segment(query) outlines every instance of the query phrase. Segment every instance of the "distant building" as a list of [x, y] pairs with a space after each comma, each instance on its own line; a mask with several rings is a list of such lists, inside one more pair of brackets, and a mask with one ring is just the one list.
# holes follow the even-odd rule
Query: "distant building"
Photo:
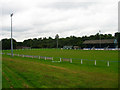
[[77, 46], [72, 47], [76, 50], [77, 49], [81, 49], [79, 48], [81, 47]]
[[[116, 39], [105, 39], [101, 40], [87, 40], [82, 43], [85, 45], [85, 48], [96, 49], [94, 48], [107, 48], [105, 49], [110, 48], [117, 48], [118, 47], [118, 43]], [[100, 46], [101, 46], [102, 47], [100, 47]]]
[[22, 49], [22, 46], [16, 46], [16, 49]]
[[31, 47], [22, 47], [22, 49], [31, 49]]
[[31, 47], [27, 47], [21, 46], [17, 46], [16, 49], [31, 49]]
[[73, 49], [73, 46], [64, 46], [63, 49]]

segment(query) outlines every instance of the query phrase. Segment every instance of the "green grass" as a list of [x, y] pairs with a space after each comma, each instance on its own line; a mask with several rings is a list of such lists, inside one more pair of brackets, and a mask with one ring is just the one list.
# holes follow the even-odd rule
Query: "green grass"
[[[110, 67], [107, 67], [106, 62], [107, 61], [118, 61], [118, 51], [100, 51], [78, 50], [68, 50], [50, 49], [38, 49], [34, 50], [14, 50], [14, 53], [21, 54], [32, 55], [36, 55], [45, 56], [54, 57], [54, 59], [58, 59], [56, 57], [72, 58], [89, 59], [89, 60], [84, 60], [82, 65], [80, 64], [80, 60], [74, 59], [73, 62], [74, 63], [64, 62], [58, 63], [54, 63], [49, 60], [44, 60], [29, 58], [25, 58], [16, 56], [12, 57], [11, 56], [3, 55], [2, 60], [2, 75], [3, 73], [2, 82], [3, 88], [117, 88], [118, 86], [118, 63], [116, 62], [110, 62]], [[95, 67], [94, 65], [94, 61], [88, 61], [90, 60], [95, 60], [97, 61], [97, 65]], [[10, 50], [6, 50], [2, 52], [9, 53], [10, 53]], [[104, 62], [102, 61], [100, 60], [104, 60]]]
[[[107, 51], [101, 50], [103, 51], [99, 50], [90, 50], [92, 51], [88, 50], [67, 50], [53, 49], [34, 49], [32, 50], [14, 50], [14, 51], [13, 53], [29, 55], [37, 55], [44, 56], [57, 57], [70, 58], [74, 58], [87, 59], [92, 60], [90, 59], [97, 60], [106, 60], [117, 61], [118, 59], [118, 51], [109, 51], [105, 50]], [[7, 50], [2, 52], [11, 53], [11, 51], [9, 50]]]

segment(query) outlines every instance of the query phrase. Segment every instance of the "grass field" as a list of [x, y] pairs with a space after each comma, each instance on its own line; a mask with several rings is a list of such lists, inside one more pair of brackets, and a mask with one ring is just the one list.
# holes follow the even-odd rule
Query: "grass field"
[[[16, 56], [12, 57], [7, 55], [2, 55], [2, 75], [3, 73], [2, 82], [3, 88], [117, 88], [118, 86], [118, 62], [114, 62], [114, 61], [118, 61], [118, 51], [111, 51], [87, 50], [69, 50], [51, 49], [37, 49], [33, 50], [14, 50], [14, 53], [18, 54], [31, 55], [36, 55], [43, 56], [54, 57], [54, 60], [59, 60], [58, 56], [59, 57], [64, 58], [73, 58], [73, 63], [65, 62], [56, 63], [49, 60], [45, 60], [32, 58], [20, 57]], [[83, 60], [83, 64], [80, 64], [80, 60], [78, 59], [86, 59], [88, 60]], [[10, 50], [6, 50], [2, 52], [5, 53], [10, 53]], [[111, 61], [109, 67], [107, 67], [107, 61]], [[97, 63], [95, 67], [94, 63], [94, 62], [95, 59]], [[94, 61], [90, 61], [91, 60], [92, 60]]]

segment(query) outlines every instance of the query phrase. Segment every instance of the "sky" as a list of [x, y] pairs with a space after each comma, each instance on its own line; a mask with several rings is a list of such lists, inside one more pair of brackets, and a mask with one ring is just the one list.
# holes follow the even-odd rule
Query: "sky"
[[58, 34], [60, 38], [62, 38], [72, 36], [80, 37], [85, 36], [94, 35], [100, 31], [98, 30], [100, 30], [102, 34], [110, 34], [114, 35], [115, 32], [118, 32], [118, 0], [0, 0], [0, 10], [1, 8], [0, 21], [2, 22], [0, 25], [0, 32], [2, 32], [0, 35], [0, 39], [6, 38], [10, 38], [11, 36], [11, 28], [10, 30], [11, 21], [10, 14], [13, 13], [12, 21], [13, 27], [13, 38], [18, 41], [22, 41], [26, 39], [49, 37], [55, 38], [55, 35]]

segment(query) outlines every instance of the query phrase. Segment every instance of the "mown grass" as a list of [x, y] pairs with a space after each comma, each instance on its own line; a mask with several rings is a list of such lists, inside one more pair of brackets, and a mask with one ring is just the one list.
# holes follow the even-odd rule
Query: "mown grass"
[[[14, 50], [14, 51], [13, 53], [29, 55], [36, 55], [45, 56], [56, 57], [71, 58], [87, 59], [92, 60], [90, 59], [95, 60], [106, 60], [117, 61], [118, 59], [118, 51], [113, 51], [109, 50], [103, 51], [105, 50], [67, 50], [53, 49], [34, 49], [32, 50]], [[11, 52], [10, 50], [6, 50], [2, 52], [11, 53]]]
[[[2, 61], [3, 63], [2, 64], [3, 82], [3, 88], [117, 88], [118, 86], [118, 66], [117, 68], [118, 63], [114, 64], [111, 63], [109, 68], [108, 66], [107, 68], [106, 63], [105, 63], [95, 66], [93, 63], [95, 62], [91, 62], [91, 63], [86, 61], [86, 64], [84, 61], [84, 64], [76, 63], [63, 62], [59, 63], [54, 63], [48, 60], [44, 60], [29, 58], [24, 58], [15, 56], [13, 57], [5, 55], [3, 55]], [[103, 60], [110, 59], [108, 60], [114, 61], [118, 60], [117, 53], [118, 55], [117, 51], [96, 51], [68, 50], [64, 50], [46, 49], [42, 49], [38, 50], [19, 50], [13, 52], [16, 53], [29, 55], [33, 55], [50, 56], [56, 57], [75, 58], [80, 58], [80, 57], [89, 59], [89, 57], [91, 57], [90, 59]], [[91, 53], [96, 55], [98, 55], [93, 58], [92, 59]], [[109, 54], [111, 58], [107, 57]], [[3, 51], [6, 52], [6, 53], [11, 51]], [[102, 57], [105, 56], [107, 56], [106, 57]], [[72, 55], [67, 55], [70, 54]]]

